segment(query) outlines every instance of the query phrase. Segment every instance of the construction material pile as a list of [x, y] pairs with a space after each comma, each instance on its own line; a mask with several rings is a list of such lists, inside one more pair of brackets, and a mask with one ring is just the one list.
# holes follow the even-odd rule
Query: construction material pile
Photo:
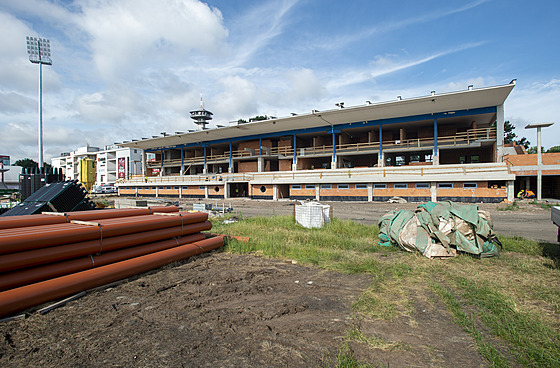
[[196, 212], [178, 212], [178, 208], [173, 206], [142, 209], [115, 209], [5, 217], [0, 218], [0, 316], [5, 316], [45, 302], [61, 298], [165, 265], [195, 255], [218, 248], [223, 245], [223, 237], [207, 238], [201, 231], [211, 230], [212, 225], [206, 213]]
[[64, 181], [53, 183], [48, 183], [43, 186], [26, 197], [25, 200], [4, 213], [2, 216], [16, 216], [38, 214], [47, 211], [62, 212], [91, 210], [95, 208], [95, 204], [91, 202], [84, 187], [75, 179], [70, 181]]
[[392, 211], [381, 217], [379, 221], [379, 244], [386, 246], [395, 245], [409, 252], [417, 251], [429, 258], [443, 258], [456, 256], [457, 251], [483, 257], [498, 256], [502, 246], [493, 231], [493, 226], [491, 216], [487, 211], [481, 210], [475, 205], [458, 204], [448, 201], [439, 203], [429, 202], [418, 206], [415, 212], [407, 210]]

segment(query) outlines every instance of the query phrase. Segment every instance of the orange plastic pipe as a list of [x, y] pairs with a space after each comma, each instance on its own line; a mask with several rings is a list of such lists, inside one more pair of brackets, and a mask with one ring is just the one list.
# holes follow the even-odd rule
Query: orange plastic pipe
[[68, 222], [65, 216], [55, 216], [51, 215], [35, 214], [37, 215], [32, 215], [10, 216], [0, 217], [0, 229], [5, 229], [19, 227], [23, 227], [53, 224], [62, 223]]
[[178, 226], [182, 226], [193, 223], [207, 221], [208, 214], [202, 212], [184, 213], [161, 215], [150, 215], [97, 220], [93, 226], [75, 223], [46, 225], [8, 229], [0, 230], [0, 254], [3, 254], [64, 244], [105, 238], [145, 231]]
[[199, 241], [205, 239], [205, 234], [198, 233], [174, 239], [170, 239], [157, 242], [134, 246], [87, 257], [78, 258], [15, 271], [6, 273], [0, 275], [0, 291], [18, 287], [61, 276], [117, 262], [155, 252], [182, 245]]
[[84, 271], [0, 292], [0, 316], [6, 316], [46, 302], [69, 296], [73, 294], [138, 274], [195, 255], [221, 247], [223, 243], [223, 238], [216, 237], [142, 256]]
[[208, 230], [212, 229], [212, 223], [208, 221], [197, 223], [187, 225], [130, 234], [103, 239], [103, 241], [95, 240], [37, 249], [0, 255], [0, 272], [7, 272], [26, 267], [30, 267], [34, 266], [93, 254], [161, 240], [179, 236], [186, 235]]
[[0, 229], [45, 225], [68, 222], [72, 220], [76, 220], [87, 221], [97, 219], [102, 219], [120, 217], [126, 217], [152, 214], [157, 212], [164, 213], [178, 212], [180, 210], [175, 206], [155, 206], [147, 208], [131, 208], [113, 209], [78, 211], [63, 213], [13, 216], [0, 217]]

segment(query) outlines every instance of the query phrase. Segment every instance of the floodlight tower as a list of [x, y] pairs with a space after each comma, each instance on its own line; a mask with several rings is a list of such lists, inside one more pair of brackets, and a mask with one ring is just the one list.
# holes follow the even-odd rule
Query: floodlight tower
[[50, 40], [34, 37], [27, 36], [27, 49], [29, 60], [33, 63], [39, 64], [39, 81], [38, 110], [39, 114], [38, 129], [39, 168], [43, 168], [43, 149], [42, 114], [42, 65], [52, 65], [50, 46]]
[[203, 105], [202, 94], [201, 93], [200, 102], [200, 107], [198, 110], [190, 111], [191, 117], [195, 122], [198, 126], [198, 130], [205, 130], [209, 120], [213, 119], [212, 118], [213, 113], [205, 109], [204, 109]]

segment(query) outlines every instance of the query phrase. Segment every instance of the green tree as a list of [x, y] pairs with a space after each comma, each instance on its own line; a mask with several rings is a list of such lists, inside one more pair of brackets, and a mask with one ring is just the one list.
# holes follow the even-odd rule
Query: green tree
[[262, 116], [256, 116], [252, 118], [249, 119], [250, 122], [266, 120], [268, 119], [268, 116], [266, 115]]
[[[529, 148], [528, 147], [527, 152], [529, 154], [536, 154], [537, 152], [537, 147], [535, 146], [533, 146]], [[545, 152], [544, 147], [541, 147], [541, 153], [544, 153]]]
[[509, 144], [513, 143], [513, 142], [517, 136], [515, 132], [512, 131], [515, 129], [515, 126], [508, 121], [504, 121], [504, 142], [505, 144]]
[[[38, 163], [33, 160], [29, 158], [23, 158], [25, 159], [20, 159], [16, 161], [13, 165], [15, 166], [19, 166], [27, 168], [34, 168], [38, 167]], [[43, 165], [45, 168], [49, 168], [52, 166], [49, 164], [44, 162]]]
[[529, 149], [531, 143], [527, 139], [526, 137], [519, 137], [519, 139], [517, 139], [518, 137], [516, 133], [514, 132], [515, 126], [511, 123], [509, 121], [505, 121], [504, 124], [504, 143], [507, 144], [512, 144], [515, 140], [517, 144], [523, 146], [527, 149]]
[[23, 158], [25, 159], [20, 159], [15, 162], [14, 164], [15, 166], [19, 166], [27, 168], [32, 167], [30, 168], [37, 167], [38, 167], [38, 163], [33, 160], [29, 158]]
[[551, 147], [545, 152], [549, 153], [560, 152], [560, 146], [554, 146], [552, 147]]

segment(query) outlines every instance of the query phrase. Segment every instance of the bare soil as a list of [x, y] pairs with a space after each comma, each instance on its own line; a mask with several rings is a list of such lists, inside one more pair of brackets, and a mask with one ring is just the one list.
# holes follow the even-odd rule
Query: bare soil
[[[390, 321], [369, 319], [352, 313], [352, 305], [371, 283], [371, 276], [342, 274], [296, 264], [288, 260], [271, 260], [257, 255], [235, 255], [217, 251], [164, 267], [88, 293], [83, 297], [43, 315], [32, 313], [26, 318], [0, 323], [0, 367], [38, 366], [43, 367], [111, 367], [334, 367], [350, 330], [357, 328], [378, 344], [353, 341], [349, 345], [356, 359], [379, 366], [466, 367], [486, 366], [487, 362], [477, 352], [473, 339], [455, 324], [443, 304], [427, 289], [415, 288], [406, 291], [411, 300], [409, 313]], [[550, 213], [539, 208], [523, 208], [518, 211], [497, 211], [497, 205], [483, 205], [495, 216], [495, 229], [538, 239], [554, 241], [557, 229], [548, 227]], [[392, 209], [415, 208], [417, 204], [396, 205], [360, 203], [332, 203], [335, 216], [376, 224], [378, 217]], [[279, 214], [291, 214], [293, 203], [232, 200], [232, 207], [244, 216]], [[189, 208], [193, 201], [182, 201], [181, 205]]]

